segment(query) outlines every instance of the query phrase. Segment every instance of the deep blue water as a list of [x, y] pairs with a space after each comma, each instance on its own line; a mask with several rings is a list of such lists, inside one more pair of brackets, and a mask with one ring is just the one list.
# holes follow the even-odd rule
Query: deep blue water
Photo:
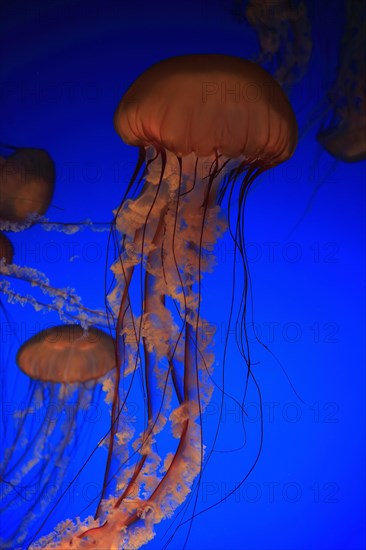
[[[341, 37], [344, 2], [324, 2], [315, 14], [312, 6], [314, 47], [307, 75], [292, 91], [291, 100], [303, 131], [294, 158], [256, 181], [247, 201], [246, 240], [253, 292], [254, 318], [258, 333], [270, 352], [253, 342], [252, 357], [263, 400], [264, 440], [262, 452], [254, 471], [233, 496], [194, 520], [187, 549], [280, 549], [353, 550], [365, 548], [365, 163], [338, 163], [318, 146], [314, 137], [320, 121], [309, 124], [335, 74], [336, 45]], [[55, 160], [57, 171], [55, 194], [47, 218], [60, 222], [81, 221], [108, 222], [119, 204], [137, 158], [136, 151], [122, 143], [113, 128], [112, 117], [119, 100], [132, 81], [151, 64], [169, 56], [188, 53], [222, 53], [251, 58], [259, 49], [253, 30], [233, 19], [229, 3], [199, 1], [136, 2], [39, 2], [39, 7], [16, 1], [2, 8], [1, 142], [45, 148]], [[13, 236], [16, 263], [36, 267], [47, 274], [54, 286], [73, 286], [89, 307], [104, 307], [104, 264], [108, 233], [84, 232], [69, 236], [35, 227]], [[238, 485], [255, 458], [259, 442], [258, 398], [253, 390], [248, 394], [247, 446], [240, 452], [216, 453], [208, 469], [198, 497], [198, 510], [208, 507]], [[232, 243], [227, 235], [218, 245], [216, 271], [204, 280], [203, 316], [217, 327], [216, 346], [218, 363], [222, 357], [231, 286]], [[57, 520], [76, 515], [91, 499], [90, 494], [102, 484], [103, 459], [102, 453], [77, 481], [72, 494], [67, 494], [56, 510]], [[16, 372], [14, 356], [18, 344], [7, 330], [7, 320], [2, 316], [2, 369], [6, 369], [8, 384], [6, 399], [19, 404], [25, 382]], [[56, 316], [37, 317], [31, 308], [9, 305], [5, 306], [22, 342], [45, 323], [57, 321]], [[228, 402], [224, 407], [218, 449], [227, 450], [243, 445], [239, 411]], [[242, 383], [233, 334], [226, 369], [229, 387], [240, 394]], [[109, 421], [103, 412], [85, 441], [80, 433], [80, 452], [83, 457]], [[161, 537], [169, 523], [164, 521], [148, 548], [162, 549]], [[218, 415], [220, 396], [215, 394], [204, 421]], [[178, 533], [170, 548], [181, 548], [185, 533]], [[55, 524], [50, 516], [41, 532], [48, 533]], [[299, 400], [286, 378], [282, 366], [303, 401]], [[319, 189], [307, 210], [309, 200], [318, 185]], [[6, 534], [7, 525], [1, 524], [1, 532]], [[136, 414], [143, 407], [135, 402]]]

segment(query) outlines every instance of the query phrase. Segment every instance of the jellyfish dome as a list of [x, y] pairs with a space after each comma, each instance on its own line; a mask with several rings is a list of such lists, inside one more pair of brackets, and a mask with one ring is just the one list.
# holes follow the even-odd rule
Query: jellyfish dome
[[53, 195], [55, 176], [55, 167], [53, 161], [46, 151], [41, 149], [29, 148], [16, 148], [14, 153], [0, 163], [0, 221], [23, 222], [32, 214], [43, 215], [49, 206]]
[[[116, 378], [112, 405], [109, 447], [102, 493], [93, 519], [68, 521], [58, 525], [53, 533], [38, 540], [33, 548], [139, 548], [154, 537], [154, 525], [171, 516], [194, 492], [197, 496], [204, 470], [214, 448], [208, 449], [201, 417], [214, 391], [213, 377], [215, 360], [213, 334], [206, 331], [207, 322], [202, 316], [201, 305], [204, 288], [204, 274], [214, 268], [212, 254], [205, 254], [204, 242], [213, 246], [229, 227], [237, 254], [242, 257], [245, 268], [244, 227], [244, 206], [250, 184], [262, 172], [288, 159], [294, 151], [297, 141], [297, 123], [289, 102], [278, 84], [267, 72], [249, 61], [225, 55], [198, 54], [171, 58], [152, 66], [136, 80], [123, 96], [115, 112], [114, 126], [125, 143], [139, 147], [140, 155], [122, 203], [116, 211], [113, 227], [118, 254], [111, 267], [114, 280], [107, 302], [110, 319], [116, 333]], [[142, 430], [135, 438], [125, 416], [127, 399], [139, 393], [146, 409], [140, 420]], [[244, 333], [240, 338], [243, 367], [242, 382], [252, 379], [250, 353], [245, 347], [246, 338]], [[245, 332], [245, 306], [248, 274], [245, 270], [238, 326]]]
[[94, 327], [90, 327], [86, 332], [78, 325], [62, 325], [50, 328], [34, 336], [23, 344], [17, 353], [17, 361], [19, 368], [31, 378], [46, 382], [71, 383], [80, 383], [101, 378], [115, 366], [115, 353], [113, 340], [109, 335]]
[[116, 131], [127, 144], [139, 146], [155, 146], [158, 150], [164, 149], [181, 158], [193, 152], [197, 157], [206, 157], [218, 152], [227, 157], [234, 158], [244, 155], [247, 159], [260, 160], [264, 164], [278, 164], [292, 155], [297, 139], [297, 127], [294, 115], [287, 98], [271, 76], [257, 65], [243, 59], [222, 55], [188, 55], [162, 61], [145, 72], [130, 88], [121, 100], [114, 117]]

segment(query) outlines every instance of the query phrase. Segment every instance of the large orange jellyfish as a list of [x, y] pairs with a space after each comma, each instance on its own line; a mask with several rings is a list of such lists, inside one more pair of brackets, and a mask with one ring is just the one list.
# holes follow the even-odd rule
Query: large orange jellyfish
[[87, 430], [87, 414], [91, 415], [101, 389], [115, 365], [115, 350], [113, 337], [92, 326], [86, 332], [78, 325], [61, 325], [47, 329], [33, 336], [20, 347], [17, 354], [17, 364], [29, 380], [25, 401], [20, 410], [14, 410], [13, 415], [18, 419], [14, 427], [7, 424], [2, 443], [4, 450], [0, 466], [0, 476], [2, 500], [1, 511], [3, 521], [6, 526], [6, 539], [1, 540], [1, 548], [12, 548], [26, 542], [32, 525], [52, 506], [54, 498], [58, 493], [71, 460], [76, 460], [79, 446], [85, 437], [90, 437], [91, 423]]
[[[294, 151], [297, 140], [297, 124], [290, 104], [276, 81], [257, 65], [242, 59], [224, 55], [198, 55], [171, 58], [154, 65], [138, 78], [123, 97], [115, 113], [114, 122], [117, 132], [126, 143], [140, 148], [139, 161], [122, 203], [115, 213], [114, 226], [118, 256], [112, 267], [115, 283], [108, 297], [110, 320], [116, 331], [118, 372], [112, 394], [111, 432], [103, 491], [94, 518], [69, 520], [57, 525], [53, 533], [38, 540], [32, 547], [63, 548], [138, 548], [154, 537], [154, 525], [173, 514], [174, 510], [187, 499], [195, 479], [200, 479], [205, 463], [202, 415], [213, 391], [212, 375], [214, 359], [212, 336], [205, 331], [205, 322], [201, 315], [202, 276], [212, 268], [211, 256], [205, 253], [204, 243], [214, 244], [227, 228], [226, 213], [237, 253], [245, 260], [244, 239], [244, 204], [251, 183], [262, 172], [288, 159]], [[126, 415], [126, 399], [140, 388], [146, 405], [145, 427], [130, 448], [133, 431]], [[171, 434], [170, 449], [164, 443], [160, 456], [155, 445], [162, 433]], [[245, 355], [245, 372], [240, 384], [252, 377], [249, 353]], [[242, 299], [245, 305], [246, 291], [244, 286]], [[145, 170], [139, 175], [145, 161]]]

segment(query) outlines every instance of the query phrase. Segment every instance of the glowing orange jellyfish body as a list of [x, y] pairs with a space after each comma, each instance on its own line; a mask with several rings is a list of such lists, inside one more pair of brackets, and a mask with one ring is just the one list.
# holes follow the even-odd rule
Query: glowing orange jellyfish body
[[21, 370], [31, 378], [37, 380], [64, 384], [81, 383], [101, 378], [115, 366], [114, 345], [112, 338], [101, 330], [91, 327], [86, 332], [78, 325], [62, 325], [45, 330], [28, 340], [19, 350], [17, 356], [17, 362]]
[[[115, 352], [113, 339], [101, 330], [92, 327], [86, 332], [78, 325], [63, 325], [50, 328], [35, 335], [22, 345], [17, 354], [18, 367], [29, 377], [29, 384], [22, 408], [13, 412], [17, 420], [14, 433], [3, 438], [4, 454], [0, 463], [0, 474], [2, 498], [1, 511], [2, 517], [7, 526], [7, 540], [1, 540], [1, 548], [13, 548], [25, 542], [34, 523], [52, 504], [52, 498], [59, 490], [70, 462], [77, 454], [77, 448], [83, 436], [91, 436], [85, 428], [85, 415], [96, 399], [104, 380], [115, 365]], [[16, 514], [20, 504], [22, 513]]]
[[[229, 212], [237, 211], [236, 226], [231, 228], [239, 254], [244, 255], [243, 208], [249, 186], [258, 174], [288, 159], [293, 153], [297, 140], [297, 124], [291, 107], [280, 87], [269, 74], [258, 66], [242, 59], [223, 55], [189, 55], [165, 60], [153, 66], [138, 78], [123, 97], [115, 113], [115, 128], [125, 142], [140, 147], [140, 158], [128, 191], [143, 182], [137, 197], [124, 200], [115, 215], [115, 226], [121, 234], [118, 257], [112, 266], [116, 284], [109, 296], [110, 313], [115, 321], [119, 370], [114, 391], [110, 443], [103, 493], [94, 520], [67, 522], [57, 527], [58, 535], [52, 534], [39, 540], [33, 547], [66, 548], [138, 548], [154, 537], [154, 524], [171, 515], [186, 498], [196, 477], [202, 472], [204, 457], [201, 417], [213, 391], [211, 376], [214, 360], [211, 338], [204, 332], [204, 321], [200, 315], [202, 275], [211, 268], [210, 258], [205, 254], [203, 243], [215, 243], [227, 227], [221, 205], [226, 199]], [[129, 455], [126, 450], [132, 435], [121, 415], [135, 379], [142, 383], [147, 407], [146, 424]], [[154, 444], [160, 432], [169, 433], [169, 424], [172, 432], [172, 451], [161, 457], [156, 454]], [[141, 178], [137, 177], [146, 159], [146, 166]]]

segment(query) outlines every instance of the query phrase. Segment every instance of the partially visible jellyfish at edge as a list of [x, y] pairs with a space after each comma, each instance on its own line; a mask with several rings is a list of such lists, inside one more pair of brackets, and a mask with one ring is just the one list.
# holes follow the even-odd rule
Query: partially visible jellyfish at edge
[[317, 134], [317, 140], [328, 153], [338, 160], [345, 162], [358, 162], [366, 159], [366, 62], [365, 58], [366, 46], [366, 36], [365, 32], [366, 18], [366, 10], [364, 2], [360, 1], [346, 2], [346, 24], [340, 48], [337, 76], [332, 88], [328, 94], [328, 110], [332, 111], [325, 117]]
[[[0, 308], [2, 321], [0, 335], [2, 344], [1, 355], [1, 380], [2, 410], [6, 401], [5, 397], [10, 379], [7, 366], [9, 357], [14, 346], [19, 346], [21, 342], [17, 331], [19, 324], [5, 303], [24, 305], [29, 302], [37, 311], [42, 305], [32, 295], [26, 296], [23, 288], [19, 288], [24, 280], [32, 284], [41, 281], [41, 277], [35, 269], [31, 269], [26, 266], [17, 265], [17, 245], [12, 243], [10, 236], [16, 232], [22, 232], [32, 226], [39, 215], [44, 214], [49, 206], [53, 195], [55, 175], [54, 162], [45, 150], [34, 148], [21, 148], [8, 145], [0, 144], [0, 149], [6, 152], [0, 158]], [[6, 351], [4, 344], [6, 340], [8, 344]]]
[[[49, 207], [53, 196], [56, 174], [55, 164], [48, 152], [42, 149], [27, 147], [18, 147], [0, 144], [0, 148], [12, 152], [6, 157], [0, 157], [0, 232], [23, 232], [30, 228], [40, 220]], [[10, 262], [0, 258], [0, 275], [4, 276], [0, 279], [0, 304], [2, 311], [8, 315], [4, 308], [2, 300], [15, 304], [31, 306], [37, 312], [45, 312], [54, 311], [58, 313], [61, 321], [70, 323], [78, 320], [85, 328], [94, 324], [106, 326], [106, 315], [101, 311], [94, 311], [82, 305], [81, 300], [72, 287], [58, 288], [53, 286], [46, 275], [35, 268], [17, 263], [17, 249], [13, 246], [13, 254]], [[17, 286], [18, 281], [29, 283], [32, 292], [26, 293], [24, 286], [20, 292]], [[38, 298], [35, 295], [34, 288], [39, 290]], [[51, 229], [58, 224], [49, 224]], [[70, 232], [65, 228], [65, 233]], [[8, 237], [1, 233], [6, 238], [10, 241]], [[72, 228], [77, 227], [72, 224]]]
[[0, 165], [0, 220], [12, 223], [21, 223], [26, 221], [31, 214], [43, 215], [49, 206], [53, 196], [55, 177], [55, 168], [53, 160], [45, 150], [32, 148], [6, 146], [5, 148], [15, 151], [6, 158], [2, 157]]
[[21, 406], [12, 411], [14, 422], [12, 426], [8, 425], [3, 436], [0, 466], [1, 510], [3, 524], [6, 528], [6, 538], [1, 539], [1, 548], [9, 548], [29, 542], [29, 535], [47, 510], [51, 507], [65, 479], [65, 474], [71, 462], [77, 459], [81, 442], [92, 435], [85, 419], [86, 415], [99, 400], [104, 385], [106, 397], [115, 364], [115, 350], [113, 337], [92, 326], [86, 332], [78, 325], [61, 325], [49, 328], [33, 336], [19, 348], [16, 359], [19, 369], [28, 377], [29, 383]]
[[[319, 145], [314, 161], [311, 173], [319, 171], [320, 161], [325, 152], [330, 155], [332, 161], [326, 164], [326, 169], [313, 188], [303, 212], [289, 233], [288, 238], [292, 236], [307, 215], [312, 209], [319, 191], [329, 181], [339, 162], [350, 163], [362, 162], [366, 159], [366, 35], [365, 31], [366, 19], [366, 8], [364, 2], [357, 0], [344, 3], [344, 31], [338, 50], [338, 60], [334, 81], [321, 103], [321, 115], [317, 107], [302, 132], [304, 136], [314, 124], [317, 124], [316, 139]], [[319, 118], [321, 122], [319, 127]]]
[[[242, 263], [244, 279], [239, 324], [243, 330], [240, 341], [240, 351], [243, 357], [243, 372], [238, 384], [255, 383], [245, 324], [248, 277], [245, 258], [244, 209], [250, 185], [257, 176], [291, 157], [297, 144], [297, 123], [290, 104], [277, 82], [262, 68], [246, 60], [224, 55], [198, 54], [171, 58], [156, 64], [141, 75], [126, 92], [117, 108], [114, 119], [115, 128], [125, 143], [139, 147], [139, 159], [122, 203], [116, 211], [112, 234], [119, 253], [111, 267], [115, 283], [108, 296], [108, 315], [116, 333], [116, 352], [117, 366], [111, 417], [111, 432], [103, 489], [94, 518], [67, 520], [57, 525], [51, 533], [36, 540], [30, 548], [139, 548], [155, 537], [154, 525], [171, 516], [189, 497], [195, 482], [199, 484], [209, 455], [205, 448], [202, 414], [210, 401], [214, 387], [212, 379], [215, 359], [213, 336], [207, 334], [201, 311], [204, 274], [213, 268], [212, 257], [204, 253], [204, 243], [215, 244], [228, 228], [235, 246], [234, 262]], [[143, 431], [136, 435], [128, 421], [127, 399], [140, 384], [146, 406]], [[163, 437], [169, 439], [170, 450], [160, 456], [155, 445]], [[257, 91], [256, 101], [249, 95], [249, 87]], [[236, 89], [240, 95], [224, 92]]]
[[[38, 217], [46, 212], [52, 200], [55, 178], [55, 168], [53, 160], [45, 150], [34, 148], [16, 147], [0, 144], [0, 148], [12, 151], [7, 157], [0, 157], [0, 231], [17, 232], [26, 230], [35, 223]], [[0, 255], [0, 274], [11, 278], [27, 280], [27, 275], [30, 283], [35, 282], [35, 270], [29, 270], [13, 263], [16, 252], [9, 238], [1, 232], [1, 247], [0, 252], [5, 252]], [[0, 284], [0, 293], [11, 302], [24, 303], [24, 296], [11, 288], [9, 281], [2, 280]], [[6, 311], [1, 301], [2, 311]], [[11, 255], [8, 251], [11, 246]]]

